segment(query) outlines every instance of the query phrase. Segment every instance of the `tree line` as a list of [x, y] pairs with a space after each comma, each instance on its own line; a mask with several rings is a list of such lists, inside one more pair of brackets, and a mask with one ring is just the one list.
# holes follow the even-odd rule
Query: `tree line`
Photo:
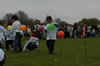
[[[5, 14], [4, 16], [0, 21], [1, 25], [2, 24], [6, 21], [8, 21], [10, 24], [12, 22], [11, 19], [13, 15], [17, 15], [19, 19], [19, 21], [23, 24], [32, 26], [33, 23], [41, 23], [41, 21], [39, 19], [29, 18], [29, 16], [23, 11], [18, 11], [18, 12], [13, 14], [11, 13]], [[88, 24], [95, 25], [100, 24], [100, 20], [96, 18], [83, 18], [81, 21], [73, 23], [76, 24], [77, 23], [83, 25], [83, 24], [90, 25]], [[70, 24], [68, 22], [64, 21], [59, 18], [55, 18], [57, 19], [54, 19], [54, 21], [62, 26], [65, 25]], [[43, 23], [44, 22], [42, 22], [42, 23]]]

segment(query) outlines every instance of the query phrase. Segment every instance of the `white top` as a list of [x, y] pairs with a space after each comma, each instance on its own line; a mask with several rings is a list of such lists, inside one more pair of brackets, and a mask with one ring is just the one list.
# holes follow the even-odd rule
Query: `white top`
[[7, 39], [5, 40], [14, 40], [15, 36], [13, 31], [12, 33], [11, 30], [6, 30]]
[[91, 26], [87, 26], [87, 32], [91, 32], [92, 27]]
[[21, 26], [20, 20], [19, 22], [18, 20], [14, 22], [12, 26], [11, 31], [17, 32], [21, 32], [20, 31], [19, 27]]
[[100, 29], [100, 25], [96, 25], [98, 26], [96, 27]]
[[4, 52], [1, 48], [0, 50], [0, 62], [3, 61], [4, 57]]
[[6, 29], [2, 26], [0, 24], [0, 42], [3, 40], [5, 40], [6, 33]]
[[70, 26], [67, 26], [67, 31], [70, 32], [71, 28]]
[[92, 29], [92, 33], [95, 33], [95, 29]]
[[28, 41], [27, 40], [23, 49], [23, 53], [30, 42], [36, 42], [36, 45], [39, 46], [38, 40], [40, 39], [33, 37], [31, 37]]
[[36, 30], [36, 25], [34, 25], [34, 28], [33, 32], [36, 32], [37, 28]]
[[92, 27], [90, 26], [86, 26], [88, 27], [86, 28], [91, 30]]
[[[48, 30], [48, 25], [50, 24], [47, 24], [45, 28], [46, 31], [47, 29], [47, 40], [56, 40], [57, 38], [57, 33], [58, 29], [55, 25], [56, 28], [53, 30], [52, 31]], [[53, 24], [55, 23], [50, 23]]]
[[27, 28], [27, 32], [31, 32], [31, 29], [29, 28]]

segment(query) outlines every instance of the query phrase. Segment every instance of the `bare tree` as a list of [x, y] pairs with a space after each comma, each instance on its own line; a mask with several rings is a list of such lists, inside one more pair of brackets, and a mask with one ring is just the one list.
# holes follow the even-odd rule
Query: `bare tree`
[[10, 23], [13, 21], [11, 20], [13, 15], [12, 13], [10, 13], [6, 14], [3, 18], [3, 20], [5, 20], [9, 22]]

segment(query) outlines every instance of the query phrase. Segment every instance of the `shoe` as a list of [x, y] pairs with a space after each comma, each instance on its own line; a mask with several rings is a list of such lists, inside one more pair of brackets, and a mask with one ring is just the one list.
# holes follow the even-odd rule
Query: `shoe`
[[53, 52], [49, 52], [49, 54], [53, 54]]
[[36, 51], [31, 51], [33, 53]]

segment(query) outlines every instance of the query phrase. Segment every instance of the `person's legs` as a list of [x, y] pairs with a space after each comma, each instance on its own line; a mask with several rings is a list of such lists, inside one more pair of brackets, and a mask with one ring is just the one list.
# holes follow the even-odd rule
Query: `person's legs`
[[67, 38], [67, 31], [65, 31], [65, 35], [64, 38]]
[[22, 52], [22, 47], [21, 40], [22, 36], [20, 34], [18, 41], [18, 51], [21, 52]]
[[10, 44], [13, 51], [13, 40], [10, 40]]
[[6, 50], [9, 50], [9, 46], [10, 42], [9, 40], [6, 40]]
[[99, 31], [99, 35], [98, 35], [100, 38], [100, 28]]
[[36, 45], [32, 45], [30, 48], [32, 49], [29, 50], [34, 51], [36, 51], [34, 50], [38, 47]]
[[49, 54], [53, 54], [54, 48], [55, 40], [47, 40], [47, 44], [46, 42], [49, 52]]
[[13, 44], [13, 48], [14, 52], [17, 52], [17, 47], [18, 41], [18, 37], [15, 37], [14, 43]]
[[27, 49], [29, 49], [31, 51], [35, 51], [35, 50], [37, 47], [36, 43], [35, 45], [34, 43], [36, 42], [32, 43], [33, 42], [29, 43], [29, 46], [28, 44]]
[[20, 33], [18, 32], [17, 31], [14, 42], [13, 47], [14, 52], [17, 52], [18, 49], [16, 48], [19, 48], [20, 43], [21, 39], [20, 41], [21, 37], [20, 39]]
[[3, 66], [3, 64], [4, 63], [0, 62], [0, 66]]
[[49, 51], [49, 46], [50, 40], [47, 40], [46, 45]]
[[2, 50], [2, 43], [0, 41], [0, 47]]
[[87, 32], [87, 37], [89, 37], [89, 32]]
[[50, 40], [47, 40], [46, 45], [50, 53]]
[[1, 61], [0, 62], [0, 66], [4, 66], [5, 62], [5, 58]]
[[50, 45], [49, 53], [52, 54], [53, 54], [55, 42], [55, 40], [51, 40], [50, 43], [49, 47]]

